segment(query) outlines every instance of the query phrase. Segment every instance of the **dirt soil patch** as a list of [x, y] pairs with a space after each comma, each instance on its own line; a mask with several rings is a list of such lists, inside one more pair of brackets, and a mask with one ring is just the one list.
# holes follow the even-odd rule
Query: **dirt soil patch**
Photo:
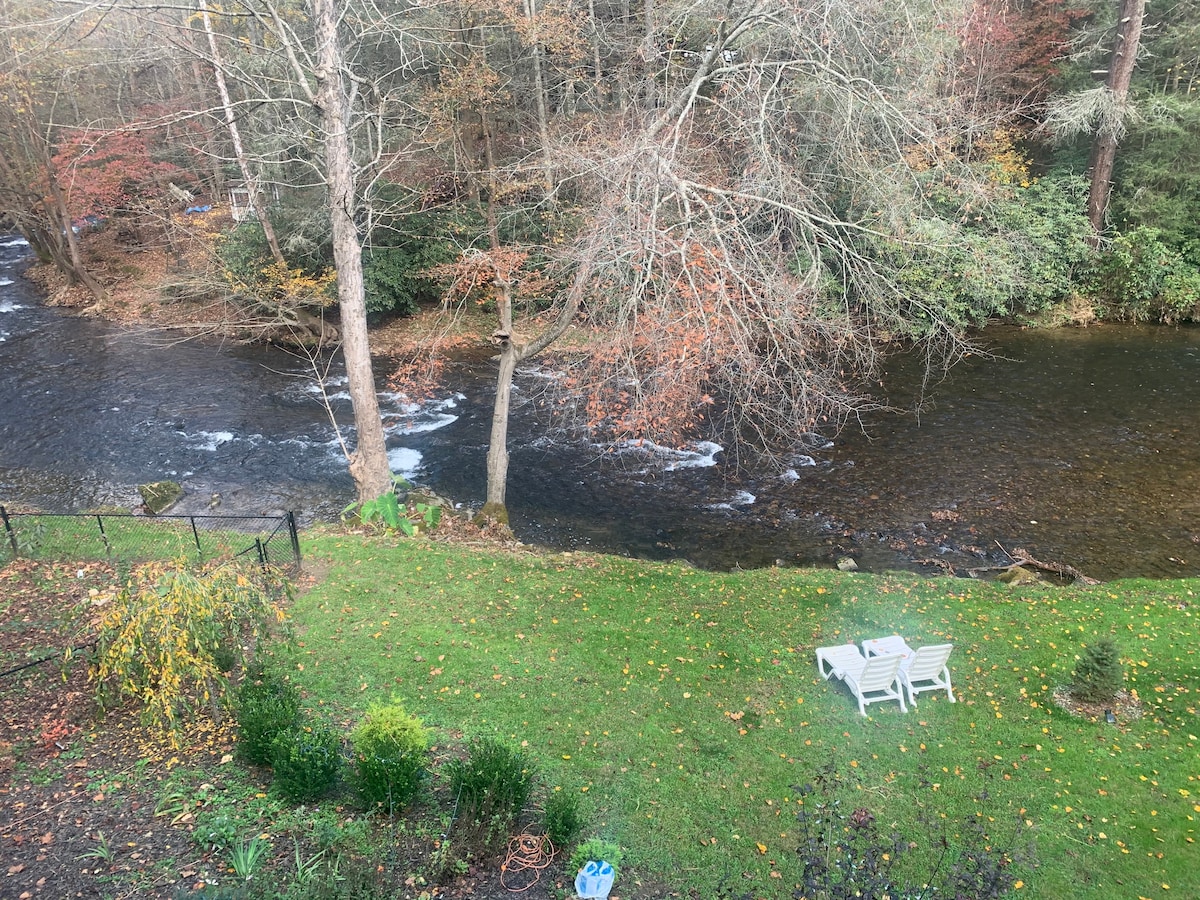
[[[537, 860], [525, 871], [516, 857], [503, 854], [457, 867], [453, 878], [432, 878], [443, 823], [435, 801], [400, 822], [365, 815], [335, 799], [323, 807], [290, 809], [270, 795], [270, 772], [244, 766], [235, 759], [236, 736], [230, 723], [193, 722], [177, 748], [141, 725], [135, 709], [98, 711], [85, 648], [64, 659], [60, 652], [86, 643], [90, 635], [90, 601], [113, 587], [117, 574], [104, 564], [55, 564], [16, 560], [0, 571], [0, 750], [0, 897], [24, 900], [35, 898], [330, 897], [387, 897], [396, 900], [513, 900], [563, 900], [574, 896], [561, 856]], [[230, 868], [231, 849], [208, 836], [221, 831], [223, 821], [261, 809], [255, 822], [268, 846], [250, 884], [242, 882]], [[330, 843], [321, 844], [319, 820], [328, 832], [355, 837], [340, 852], [336, 892], [297, 893], [295, 884], [298, 862], [329, 860]], [[652, 900], [688, 896], [629, 875], [612, 900]], [[241, 828], [241, 840], [254, 837]]]

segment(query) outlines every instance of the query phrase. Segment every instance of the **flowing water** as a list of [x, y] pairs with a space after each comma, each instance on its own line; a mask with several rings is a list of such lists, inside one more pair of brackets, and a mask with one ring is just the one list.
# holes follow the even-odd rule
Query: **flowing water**
[[[708, 568], [826, 563], [848, 554], [864, 569], [911, 568], [938, 562], [961, 569], [1006, 563], [1005, 550], [1021, 548], [1040, 560], [1069, 564], [1095, 577], [1199, 575], [1200, 558], [1200, 329], [1107, 326], [1040, 332], [990, 328], [982, 338], [994, 355], [969, 358], [927, 394], [919, 415], [880, 414], [826, 442], [810, 442], [787, 471], [734, 469], [719, 444], [706, 443], [682, 452], [652, 447], [613, 449], [594, 446], [552, 425], [539, 401], [544, 372], [520, 373], [512, 424], [509, 500], [514, 530], [522, 540], [561, 549], [594, 549], [650, 558], [680, 558]], [[18, 274], [29, 250], [18, 238], [0, 235], [0, 502], [67, 512], [105, 504], [138, 505], [137, 484], [170, 477], [189, 491], [178, 512], [258, 514], [293, 509], [305, 521], [334, 518], [354, 494], [323, 394], [339, 424], [353, 421], [343, 379], [334, 371], [321, 389], [305, 361], [277, 349], [188, 340], [65, 314], [45, 306]], [[380, 394], [393, 469], [469, 507], [482, 501], [493, 367], [485, 358], [454, 366], [447, 396], [418, 408], [384, 389]], [[912, 404], [922, 373], [901, 360], [886, 379], [890, 400]]]

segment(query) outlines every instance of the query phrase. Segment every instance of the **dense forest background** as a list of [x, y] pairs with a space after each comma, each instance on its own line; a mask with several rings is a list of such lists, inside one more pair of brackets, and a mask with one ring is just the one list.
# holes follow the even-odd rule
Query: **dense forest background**
[[[157, 288], [168, 302], [197, 306], [250, 333], [344, 343], [348, 359], [360, 355], [355, 324], [436, 309], [451, 320], [467, 311], [494, 314], [504, 400], [506, 366], [543, 350], [573, 327], [586, 326], [592, 336], [563, 381], [588, 425], [613, 437], [673, 437], [717, 416], [766, 452], [810, 428], [839, 423], [874, 401], [869, 388], [889, 347], [920, 345], [935, 366], [963, 352], [965, 331], [997, 319], [1049, 325], [1103, 318], [1172, 323], [1200, 318], [1200, 9], [1194, 1], [927, 0], [641, 0], [418, 0], [414, 2], [246, 0], [160, 4], [143, 0], [0, 0], [0, 209], [43, 259], [90, 293], [102, 311], [110, 288], [89, 269], [89, 233], [103, 229], [131, 248], [163, 247], [172, 261]], [[439, 339], [430, 331], [397, 376], [416, 392], [435, 374]], [[384, 492], [387, 474], [355, 472], [362, 500]]]

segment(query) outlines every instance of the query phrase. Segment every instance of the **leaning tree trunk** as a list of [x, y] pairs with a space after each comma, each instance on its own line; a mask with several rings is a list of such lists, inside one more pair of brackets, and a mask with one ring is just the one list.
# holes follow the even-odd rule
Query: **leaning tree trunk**
[[262, 228], [273, 258], [278, 265], [287, 266], [266, 208], [260, 199], [256, 179], [252, 172], [244, 150], [231, 99], [225, 78], [223, 66], [215, 34], [212, 28], [206, 0], [199, 0], [203, 25], [211, 51], [213, 70], [221, 101], [227, 128], [230, 134], [235, 156], [249, 195], [249, 203]]
[[517, 342], [513, 330], [512, 299], [513, 283], [496, 273], [495, 284], [501, 290], [498, 299], [499, 326], [491, 338], [500, 348], [497, 385], [486, 465], [487, 482], [485, 504], [480, 513], [481, 518], [490, 519], [508, 526], [506, 492], [509, 455], [507, 448], [508, 422], [511, 409], [511, 387], [516, 366], [523, 360], [540, 353], [560, 338], [573, 322], [580, 308], [582, 296], [592, 272], [592, 261], [587, 259], [578, 269], [556, 320], [536, 338], [528, 343]]
[[341, 320], [343, 348], [357, 434], [357, 448], [350, 454], [349, 469], [355, 483], [360, 503], [379, 498], [393, 489], [369, 348], [363, 276], [361, 244], [354, 219], [356, 204], [355, 179], [347, 124], [349, 100], [343, 79], [341, 51], [337, 35], [336, 0], [311, 0], [316, 30], [318, 91], [314, 101], [322, 117], [329, 208]]
[[73, 227], [72, 219], [60, 186], [54, 165], [46, 150], [45, 159], [47, 179], [54, 207], [62, 224], [62, 230], [69, 255], [69, 263], [66, 268], [66, 273], [72, 280], [83, 284], [100, 303], [108, 300], [108, 293], [89, 273], [84, 262], [81, 249]]
[[1097, 236], [1104, 230], [1108, 203], [1117, 148], [1127, 105], [1129, 88], [1138, 53], [1146, 0], [1121, 0], [1118, 23], [1106, 83], [1113, 106], [1113, 114], [1102, 120], [1093, 145], [1090, 168], [1091, 172], [1088, 206], [1088, 217]]

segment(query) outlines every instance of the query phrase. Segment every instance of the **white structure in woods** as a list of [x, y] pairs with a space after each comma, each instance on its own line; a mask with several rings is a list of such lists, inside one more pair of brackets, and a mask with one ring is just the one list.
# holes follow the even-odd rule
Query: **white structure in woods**
[[[249, 219], [256, 219], [256, 215], [254, 205], [251, 200], [251, 188], [244, 182], [239, 182], [229, 185], [228, 190], [231, 214], [234, 221], [240, 223]], [[278, 191], [273, 185], [269, 188], [272, 200], [278, 201]], [[262, 196], [264, 192], [261, 186], [257, 186], [260, 204], [266, 199]]]

